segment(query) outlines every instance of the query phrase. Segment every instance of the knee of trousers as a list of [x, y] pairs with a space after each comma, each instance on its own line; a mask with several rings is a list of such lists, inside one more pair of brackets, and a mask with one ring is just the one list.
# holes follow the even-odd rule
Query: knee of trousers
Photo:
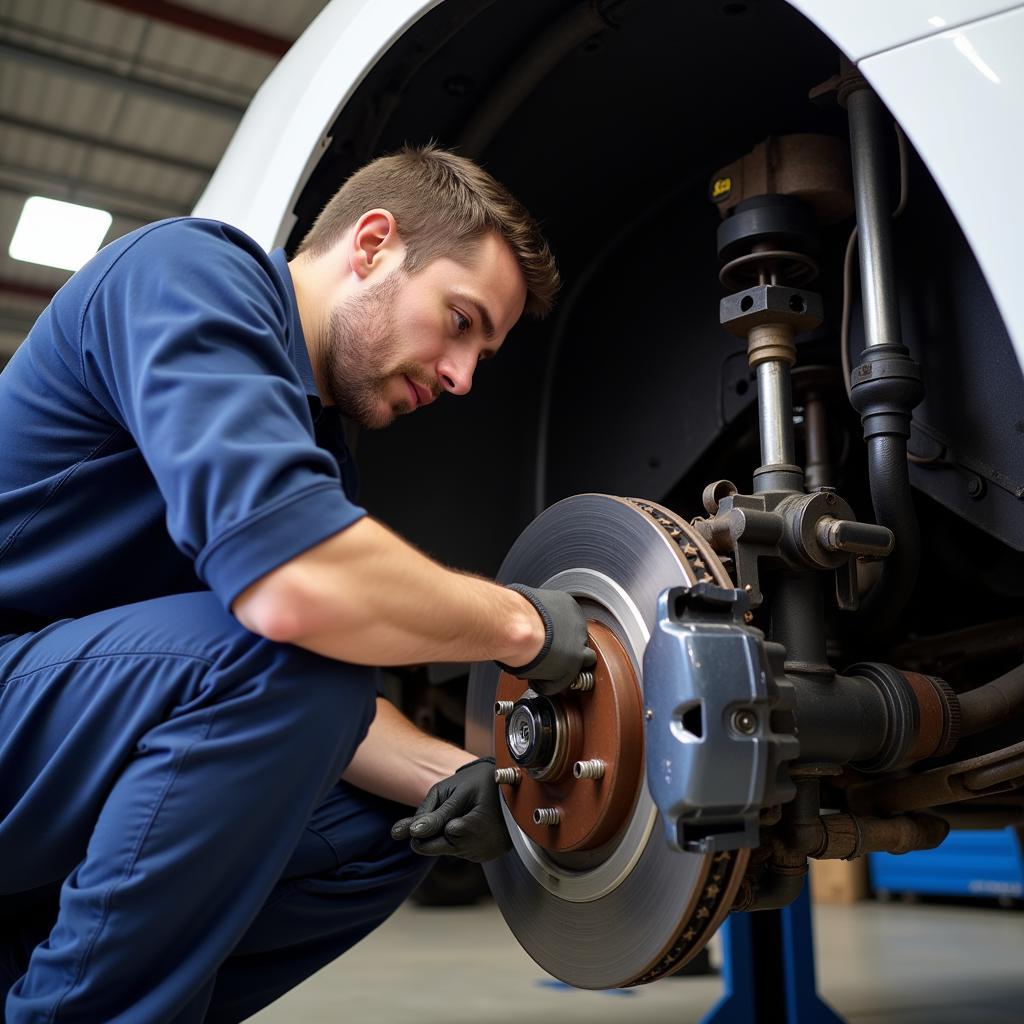
[[435, 859], [413, 852], [409, 840], [399, 841], [391, 838], [391, 826], [411, 813], [411, 807], [368, 793], [343, 781], [338, 783], [316, 809], [309, 822], [310, 832], [316, 835], [329, 851], [326, 860], [307, 859], [307, 867], [324, 872], [339, 866], [347, 878], [361, 881], [369, 886], [376, 882], [395, 890], [399, 902], [415, 888], [433, 865]]
[[181, 708], [216, 705], [232, 709], [251, 722], [263, 720], [278, 738], [316, 746], [338, 744], [345, 764], [366, 733], [375, 713], [378, 669], [334, 660], [290, 644], [272, 642], [247, 630], [214, 600], [193, 600], [183, 603], [184, 619], [203, 614], [205, 638], [202, 644], [206, 667], [187, 688]]
[[368, 887], [377, 896], [373, 902], [374, 916], [378, 923], [384, 920], [408, 899], [424, 880], [437, 862], [437, 858], [414, 853], [409, 843], [393, 841], [393, 848], [381, 856], [371, 867], [372, 879], [363, 879], [363, 884], [370, 883]]

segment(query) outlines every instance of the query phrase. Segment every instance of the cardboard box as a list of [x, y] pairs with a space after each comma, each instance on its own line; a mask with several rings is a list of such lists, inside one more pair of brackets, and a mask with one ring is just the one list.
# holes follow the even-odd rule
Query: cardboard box
[[824, 904], [849, 904], [866, 898], [869, 892], [867, 862], [867, 857], [861, 857], [852, 861], [838, 860], [810, 860], [810, 881], [812, 902]]

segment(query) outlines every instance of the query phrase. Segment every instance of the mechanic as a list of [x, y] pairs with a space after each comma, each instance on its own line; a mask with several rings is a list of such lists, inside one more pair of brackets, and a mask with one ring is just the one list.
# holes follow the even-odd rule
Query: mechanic
[[559, 284], [553, 258], [534, 221], [505, 189], [470, 161], [430, 146], [379, 159], [354, 174], [327, 205], [291, 262], [220, 222], [184, 218], [145, 226], [108, 245], [60, 289], [0, 378], [0, 697], [0, 978], [8, 1022], [235, 1021], [246, 1018], [343, 952], [384, 920], [418, 884], [437, 852], [484, 861], [508, 849], [492, 764], [419, 731], [377, 693], [378, 666], [495, 659], [525, 678], [567, 680], [592, 661], [581, 611], [569, 595], [507, 587], [441, 567], [394, 535], [355, 503], [355, 469], [343, 435], [343, 416], [374, 429], [447, 393], [466, 395], [479, 360], [494, 356], [522, 312], [546, 313]]

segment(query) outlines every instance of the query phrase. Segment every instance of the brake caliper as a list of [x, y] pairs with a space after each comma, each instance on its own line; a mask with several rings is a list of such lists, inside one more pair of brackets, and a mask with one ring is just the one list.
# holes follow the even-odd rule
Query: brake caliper
[[800, 753], [795, 733], [792, 687], [783, 674], [784, 648], [766, 640], [760, 631], [744, 623], [749, 598], [744, 591], [702, 582], [689, 587], [670, 587], [660, 594], [656, 626], [645, 651], [643, 667], [648, 786], [664, 824], [669, 845], [681, 851], [707, 853], [758, 845], [760, 809], [792, 799], [794, 790], [785, 766]]

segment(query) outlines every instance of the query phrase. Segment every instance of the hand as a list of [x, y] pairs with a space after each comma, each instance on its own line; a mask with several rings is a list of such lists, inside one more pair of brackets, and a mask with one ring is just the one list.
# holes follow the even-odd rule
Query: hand
[[493, 758], [483, 758], [461, 767], [451, 776], [435, 784], [414, 814], [395, 823], [390, 831], [394, 840], [411, 839], [413, 851], [426, 856], [449, 855], [476, 862], [492, 860], [511, 849], [511, 843], [502, 812], [497, 785], [494, 780], [495, 763]]
[[552, 696], [564, 690], [573, 682], [583, 669], [592, 667], [597, 659], [594, 651], [587, 646], [587, 630], [586, 621], [576, 600], [567, 592], [550, 589], [536, 589], [512, 583], [508, 589], [516, 591], [533, 605], [545, 625], [545, 640], [540, 652], [529, 664], [517, 668], [498, 663], [501, 669], [517, 677], [530, 680], [533, 689], [544, 696]]

